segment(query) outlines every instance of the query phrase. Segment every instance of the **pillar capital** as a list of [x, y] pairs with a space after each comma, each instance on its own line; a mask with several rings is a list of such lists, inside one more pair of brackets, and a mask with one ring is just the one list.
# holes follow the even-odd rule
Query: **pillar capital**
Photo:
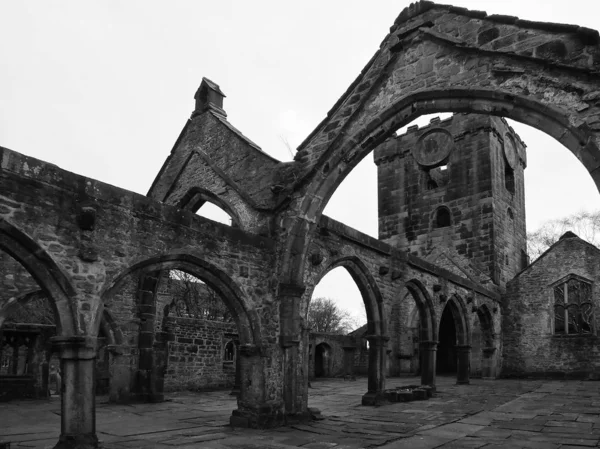
[[257, 345], [253, 344], [242, 344], [239, 346], [239, 350], [240, 356], [245, 357], [249, 357], [260, 356], [261, 354], [260, 348]]
[[424, 341], [420, 341], [419, 344], [420, 349], [423, 350], [433, 351], [437, 350], [438, 341], [432, 340], [426, 340]]
[[482, 352], [485, 354], [491, 355], [492, 354], [496, 351], [497, 348], [495, 347], [486, 347], [482, 349]]
[[390, 339], [390, 337], [385, 335], [367, 335], [364, 337], [368, 340], [369, 344], [378, 345], [385, 345]]
[[455, 348], [457, 351], [458, 352], [466, 352], [470, 351], [471, 347], [471, 345], [456, 345]]
[[78, 360], [88, 360], [96, 358], [96, 347], [97, 339], [92, 337], [76, 336], [70, 336], [66, 337], [62, 336], [58, 336], [50, 338], [53, 348], [59, 352], [61, 359]]
[[305, 293], [306, 287], [302, 285], [292, 284], [281, 283], [279, 286], [279, 296], [288, 297], [300, 297]]

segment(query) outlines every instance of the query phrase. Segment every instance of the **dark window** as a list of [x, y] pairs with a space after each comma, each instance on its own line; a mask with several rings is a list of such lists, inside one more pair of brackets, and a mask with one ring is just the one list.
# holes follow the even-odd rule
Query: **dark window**
[[592, 285], [575, 277], [571, 276], [554, 287], [555, 334], [590, 334], [593, 330], [593, 315], [592, 292]]
[[514, 171], [509, 165], [505, 163], [505, 187], [510, 193], [514, 195], [515, 193], [515, 178]]
[[449, 181], [449, 164], [433, 167], [435, 168], [424, 169], [426, 185], [427, 190], [433, 190], [438, 188], [447, 186]]
[[226, 362], [230, 362], [234, 361], [235, 357], [235, 345], [233, 341], [229, 341], [225, 346], [223, 360]]
[[436, 213], [435, 224], [437, 228], [447, 227], [451, 225], [450, 211], [445, 207], [442, 207], [438, 209]]

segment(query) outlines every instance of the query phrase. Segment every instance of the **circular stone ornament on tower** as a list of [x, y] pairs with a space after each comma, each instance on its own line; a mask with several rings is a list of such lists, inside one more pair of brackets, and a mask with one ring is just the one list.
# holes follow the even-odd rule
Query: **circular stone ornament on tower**
[[434, 167], [440, 165], [448, 158], [454, 147], [454, 140], [451, 134], [443, 128], [436, 128], [428, 131], [421, 136], [412, 151], [412, 155], [420, 165], [428, 167]]
[[513, 169], [515, 169], [517, 160], [517, 154], [514, 142], [512, 137], [506, 133], [504, 141], [504, 154], [507, 162], [509, 166]]

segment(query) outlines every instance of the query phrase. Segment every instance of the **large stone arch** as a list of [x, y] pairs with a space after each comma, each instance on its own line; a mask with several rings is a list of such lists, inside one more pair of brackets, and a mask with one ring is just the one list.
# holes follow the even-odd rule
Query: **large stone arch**
[[[600, 78], [597, 74], [600, 63], [600, 45], [597, 31], [570, 25], [545, 24], [489, 15], [485, 13], [426, 2], [418, 2], [403, 11], [377, 52], [323, 121], [301, 145], [295, 159], [299, 176], [292, 202], [294, 212], [285, 218], [285, 227], [290, 230], [282, 265], [286, 282], [294, 283], [303, 265], [306, 245], [329, 199], [346, 176], [363, 158], [399, 128], [420, 115], [437, 112], [472, 112], [505, 116], [527, 124], [547, 133], [562, 143], [580, 159], [596, 183], [600, 187], [600, 127], [596, 125], [600, 111], [597, 105]], [[525, 34], [528, 39], [517, 39]]]
[[337, 268], [342, 267], [346, 269], [354, 281], [362, 296], [365, 307], [367, 318], [367, 335], [387, 335], [387, 322], [383, 318], [383, 299], [379, 288], [376, 281], [369, 271], [365, 264], [357, 256], [342, 256], [332, 260], [321, 272], [313, 285], [306, 290], [305, 297], [310, 302], [314, 288], [328, 273]]
[[64, 336], [80, 335], [82, 331], [77, 321], [76, 307], [74, 300], [76, 293], [69, 280], [49, 254], [30, 237], [5, 220], [0, 218], [0, 250], [5, 251], [25, 268], [31, 275], [48, 297], [56, 318], [57, 335]]
[[[181, 270], [199, 278], [208, 285], [219, 295], [230, 310], [237, 325], [240, 343], [240, 364], [241, 378], [240, 393], [238, 397], [238, 409], [234, 411], [231, 419], [237, 426], [252, 427], [267, 426], [264, 415], [270, 415], [259, 405], [265, 402], [263, 357], [265, 356], [262, 346], [263, 340], [260, 321], [257, 312], [248, 305], [245, 294], [229, 275], [219, 268], [197, 256], [186, 253], [173, 253], [158, 255], [137, 261], [107, 281], [101, 295], [102, 303], [94, 320], [94, 331], [98, 332], [103, 312], [103, 305], [118, 289], [128, 275], [135, 272], [154, 273], [169, 270]], [[150, 390], [149, 394], [152, 400], [163, 397], [161, 387], [156, 390]], [[165, 357], [151, 345], [147, 348], [152, 350], [150, 357]], [[162, 376], [163, 374], [149, 373], [151, 387], [155, 387], [153, 378]], [[163, 365], [160, 360], [149, 365], [154, 365], [149, 371]], [[268, 419], [274, 419], [271, 415]], [[282, 419], [279, 415], [276, 419]]]
[[262, 339], [260, 329], [260, 322], [257, 313], [246, 304], [244, 293], [226, 273], [212, 264], [194, 255], [183, 253], [158, 255], [135, 262], [106, 283], [101, 295], [102, 305], [98, 309], [94, 321], [94, 335], [96, 335], [101, 322], [100, 318], [104, 310], [103, 305], [109, 297], [113, 295], [119, 288], [125, 277], [134, 272], [141, 271], [146, 273], [167, 270], [179, 270], [187, 272], [199, 278], [212, 288], [223, 300], [232, 313], [238, 328], [241, 345], [253, 345], [260, 347]]
[[[383, 298], [377, 283], [365, 264], [357, 256], [342, 256], [332, 260], [321, 273], [315, 285], [332, 270], [339, 267], [344, 267], [356, 283], [364, 302], [367, 314], [367, 330], [365, 338], [369, 341], [368, 392], [363, 395], [362, 401], [363, 405], [372, 405], [380, 403], [383, 399], [383, 391], [385, 387], [386, 355], [388, 337], [387, 332], [387, 322], [384, 318], [384, 309]], [[307, 296], [309, 299], [312, 294], [312, 289]]]
[[[470, 335], [471, 337], [467, 308], [463, 300], [458, 294], [453, 294], [447, 301], [443, 308], [444, 310], [448, 310], [451, 314], [456, 332], [456, 339], [457, 375], [457, 384], [469, 384], [470, 356]], [[440, 313], [440, 322], [437, 327], [440, 328], [444, 313]]]
[[[288, 241], [288, 246], [294, 248], [309, 247], [303, 243], [309, 240], [327, 203], [344, 179], [361, 160], [398, 129], [420, 116], [426, 114], [440, 112], [466, 112], [496, 115], [513, 119], [531, 126], [552, 136], [572, 152], [583, 164], [600, 190], [600, 153], [597, 142], [600, 138], [586, 126], [575, 127], [569, 115], [548, 105], [509, 91], [485, 89], [434, 89], [420, 91], [402, 98], [373, 117], [366, 117], [369, 121], [353, 135], [336, 144], [334, 149], [322, 155], [317, 165], [320, 169], [313, 168], [308, 177], [307, 184], [300, 195], [302, 200], [297, 201], [301, 207], [299, 215], [303, 219], [296, 219], [293, 225], [295, 231], [288, 233], [293, 240]], [[305, 253], [292, 253], [286, 264], [291, 267], [301, 266], [305, 257]]]

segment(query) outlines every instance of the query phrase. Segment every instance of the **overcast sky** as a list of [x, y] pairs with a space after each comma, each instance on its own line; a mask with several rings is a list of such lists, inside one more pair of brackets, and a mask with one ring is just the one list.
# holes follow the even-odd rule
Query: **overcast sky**
[[[216, 81], [227, 96], [224, 106], [230, 122], [268, 153], [281, 160], [292, 159], [284, 140], [294, 149], [321, 120], [375, 52], [399, 13], [410, 2], [385, 0], [235, 1], [18, 1], [0, 0], [0, 145], [55, 164], [64, 169], [145, 194], [193, 108], [193, 96], [203, 76]], [[600, 197], [587, 172], [571, 153], [546, 135], [521, 125], [516, 129], [528, 146], [528, 167], [526, 171], [527, 220], [530, 231], [547, 220], [582, 210], [598, 209]], [[598, 29], [600, 2], [589, 0], [517, 0], [479, 1], [457, 0], [453, 4], [532, 20], [571, 23]], [[376, 237], [377, 231], [375, 167], [369, 155], [346, 180], [326, 208], [327, 214]], [[316, 292], [329, 297], [343, 291], [343, 302], [353, 309], [360, 307], [360, 297], [346, 290], [351, 278], [328, 276], [329, 284]]]

